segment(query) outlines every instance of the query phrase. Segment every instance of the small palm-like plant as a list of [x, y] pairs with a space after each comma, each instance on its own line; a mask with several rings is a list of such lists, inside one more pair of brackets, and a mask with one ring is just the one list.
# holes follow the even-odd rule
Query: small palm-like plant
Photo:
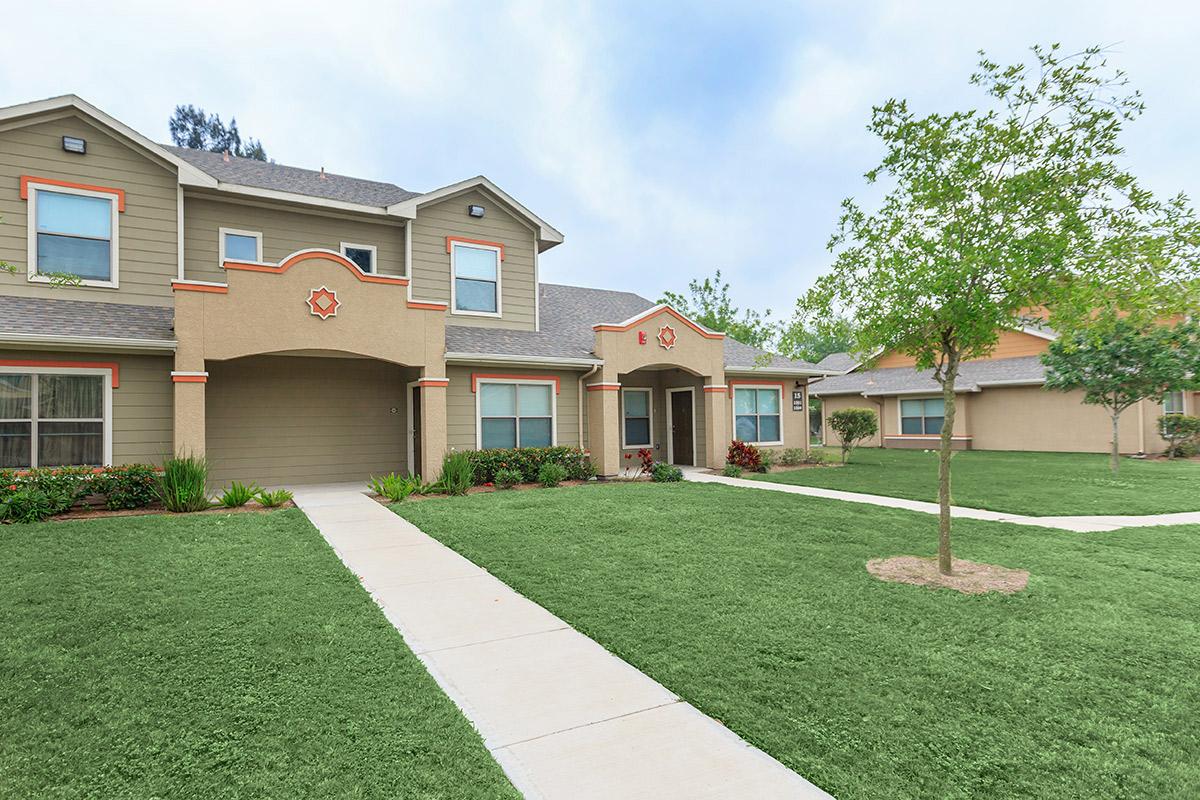
[[246, 485], [235, 480], [218, 498], [219, 503], [227, 508], [241, 507], [257, 496], [262, 490], [257, 484]]
[[281, 506], [293, 499], [293, 493], [286, 489], [278, 489], [273, 491], [260, 490], [256, 497], [257, 502], [261, 505], [268, 508], [276, 508]]

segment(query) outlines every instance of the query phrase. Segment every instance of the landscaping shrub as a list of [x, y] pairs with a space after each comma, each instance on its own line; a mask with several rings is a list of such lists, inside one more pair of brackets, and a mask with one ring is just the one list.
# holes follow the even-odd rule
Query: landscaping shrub
[[190, 456], [167, 459], [164, 463], [162, 477], [158, 485], [159, 496], [167, 510], [178, 513], [201, 511], [211, 506], [206, 487], [208, 467], [205, 458]]
[[844, 464], [848, 461], [851, 451], [863, 441], [875, 435], [878, 430], [878, 419], [874, 411], [864, 408], [848, 408], [832, 412], [828, 417], [829, 427], [833, 430], [840, 440], [842, 463]]
[[587, 452], [577, 447], [555, 446], [556, 447], [530, 448], [489, 449], [466, 452], [474, 468], [475, 484], [496, 483], [496, 471], [503, 469], [512, 469], [521, 473], [522, 482], [534, 482], [542, 465], [546, 463], [557, 463], [565, 468], [569, 479], [586, 480], [595, 475], [594, 467], [591, 463]]
[[760, 450], [753, 445], [737, 440], [733, 440], [728, 447], [726, 462], [734, 464], [746, 470], [757, 470], [762, 462], [762, 455]]
[[787, 448], [782, 451], [778, 459], [779, 464], [785, 466], [797, 466], [808, 462], [808, 456], [803, 448]]
[[447, 494], [452, 495], [464, 495], [474, 483], [474, 464], [470, 453], [475, 451], [460, 451], [447, 454], [443, 461], [442, 470], [437, 483], [439, 488]]
[[726, 463], [723, 469], [722, 474], [727, 477], [734, 478], [738, 478], [742, 477], [743, 471], [742, 467], [732, 463]]
[[376, 494], [384, 497], [394, 502], [401, 502], [410, 495], [419, 491], [422, 487], [420, 476], [406, 477], [391, 473], [382, 477], [372, 476], [368, 487]]
[[106, 467], [92, 476], [91, 483], [91, 493], [105, 497], [105, 506], [110, 510], [141, 508], [154, 502], [158, 497], [158, 477], [156, 467], [140, 463], [114, 467]]
[[293, 499], [293, 493], [286, 489], [279, 489], [272, 491], [261, 490], [256, 498], [260, 505], [269, 508], [275, 508], [283, 505]]
[[768, 473], [776, 461], [777, 456], [774, 450], [760, 450], [760, 463], [756, 470], [757, 472], [764, 473]]
[[11, 483], [4, 484], [15, 487], [11, 490], [15, 492], [25, 488], [38, 490], [44, 497], [50, 508], [50, 515], [60, 514], [66, 512], [81, 499], [91, 493], [93, 470], [88, 467], [62, 467], [60, 468], [40, 468], [15, 473]]
[[682, 481], [683, 477], [683, 472], [679, 467], [661, 462], [654, 465], [651, 472], [652, 480], [656, 482], [675, 482]]
[[262, 491], [256, 484], [247, 485], [234, 481], [229, 488], [224, 491], [218, 499], [219, 503], [227, 508], [242, 507]]
[[8, 492], [0, 502], [0, 521], [16, 523], [29, 523], [42, 521], [53, 515], [55, 504], [43, 490], [32, 486], [24, 486]]
[[1195, 456], [1200, 450], [1200, 417], [1180, 414], [1172, 414], [1159, 417], [1159, 428], [1163, 437], [1168, 443], [1166, 453], [1169, 458]]
[[520, 471], [510, 468], [505, 467], [497, 470], [495, 474], [493, 483], [497, 489], [511, 489], [515, 486], [523, 482], [523, 477]]
[[567, 469], [558, 463], [549, 462], [542, 464], [538, 471], [537, 480], [543, 487], [550, 488], [558, 486], [563, 480], [567, 479], [568, 475]]

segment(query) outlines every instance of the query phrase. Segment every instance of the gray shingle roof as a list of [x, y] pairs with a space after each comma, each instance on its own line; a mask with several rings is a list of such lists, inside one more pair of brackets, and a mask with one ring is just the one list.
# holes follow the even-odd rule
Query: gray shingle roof
[[0, 297], [0, 332], [31, 335], [115, 338], [170, 342], [174, 340], [173, 321], [173, 308], [59, 299]]
[[[536, 332], [446, 325], [446, 352], [550, 358], [572, 358], [595, 359], [593, 324], [621, 322], [653, 307], [656, 303], [633, 293], [543, 283], [540, 287], [541, 330]], [[751, 369], [759, 366], [758, 361], [764, 351], [727, 338], [724, 342], [726, 368]], [[815, 365], [772, 355], [763, 369], [816, 369]]]
[[827, 370], [831, 372], [845, 372], [857, 366], [861, 361], [847, 352], [839, 352], [828, 355], [816, 364], [819, 368]]
[[392, 184], [326, 173], [324, 179], [318, 171], [230, 156], [228, 163], [223, 154], [201, 150], [163, 145], [166, 149], [219, 181], [232, 184], [291, 193], [370, 206], [383, 207], [419, 196], [419, 193], [409, 191]]
[[[817, 396], [849, 394], [886, 395], [921, 391], [940, 392], [942, 387], [932, 378], [932, 370], [917, 371], [910, 367], [898, 367], [856, 372], [824, 379], [812, 385], [811, 393]], [[1015, 358], [964, 362], [960, 368], [960, 376], [955, 385], [962, 391], [976, 391], [987, 386], [1020, 381], [1039, 382], [1044, 380], [1045, 369], [1038, 355]]]

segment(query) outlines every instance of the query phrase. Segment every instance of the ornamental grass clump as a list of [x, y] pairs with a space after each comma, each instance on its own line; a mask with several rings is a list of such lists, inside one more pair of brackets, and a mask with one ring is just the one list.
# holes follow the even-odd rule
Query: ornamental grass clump
[[474, 465], [470, 456], [466, 451], [448, 453], [444, 459], [441, 472], [437, 484], [441, 490], [450, 495], [465, 495], [470, 487], [474, 484]]
[[165, 460], [163, 467], [163, 473], [158, 486], [159, 497], [167, 510], [176, 513], [184, 513], [206, 510], [211, 504], [206, 489], [208, 468], [207, 461], [202, 457], [183, 456]]

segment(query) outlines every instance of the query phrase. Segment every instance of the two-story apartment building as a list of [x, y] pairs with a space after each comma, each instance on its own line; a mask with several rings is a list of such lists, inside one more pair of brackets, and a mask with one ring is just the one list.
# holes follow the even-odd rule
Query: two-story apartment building
[[157, 462], [173, 453], [204, 454], [215, 483], [238, 479], [270, 484], [356, 480], [391, 470], [436, 475], [447, 449], [558, 445], [585, 446], [602, 476], [619, 472], [627, 454], [644, 447], [670, 463], [719, 466], [732, 436], [771, 447], [806, 447], [807, 383], [818, 367], [761, 353], [632, 293], [540, 283], [539, 255], [564, 241], [559, 231], [483, 176], [419, 194], [385, 183], [157, 144], [73, 95], [0, 109], [0, 257], [10, 268], [0, 274], [0, 467]]
[[[957, 449], [1109, 452], [1113, 425], [1106, 409], [1082, 403], [1083, 393], [1045, 390], [1045, 369], [1040, 357], [1058, 334], [1044, 326], [1029, 326], [1020, 330], [1002, 331], [991, 357], [963, 362], [956, 386], [956, 416], [952, 435]], [[859, 406], [876, 411], [879, 421], [878, 433], [865, 445], [898, 448], [936, 448], [940, 438], [944, 411], [940, 385], [933, 378], [930, 370], [916, 371], [914, 358], [898, 353], [882, 353], [867, 365], [847, 353], [835, 353], [819, 363], [832, 376], [813, 383], [810, 392], [821, 399], [823, 436], [828, 443], [836, 440], [828, 425], [829, 414], [840, 409]], [[1160, 404], [1145, 399], [1122, 414], [1118, 440], [1123, 453], [1162, 453], [1166, 448], [1157, 420], [1166, 413], [1197, 413], [1200, 393], [1184, 391], [1169, 393]]]

